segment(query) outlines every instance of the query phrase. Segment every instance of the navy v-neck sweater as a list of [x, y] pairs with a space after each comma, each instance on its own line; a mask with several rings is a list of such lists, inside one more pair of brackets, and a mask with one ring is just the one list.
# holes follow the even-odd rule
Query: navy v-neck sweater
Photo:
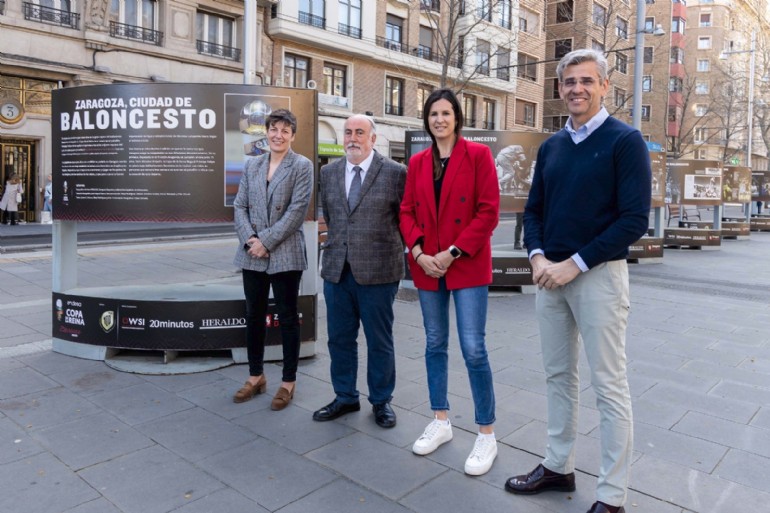
[[564, 128], [545, 141], [539, 148], [533, 181], [524, 215], [525, 243], [528, 251], [542, 249], [549, 260], [559, 262], [578, 253], [589, 269], [603, 262], [626, 258], [629, 246], [645, 234], [649, 223], [651, 191], [651, 169], [648, 149], [639, 131], [622, 122], [610, 117], [585, 140], [576, 145]]

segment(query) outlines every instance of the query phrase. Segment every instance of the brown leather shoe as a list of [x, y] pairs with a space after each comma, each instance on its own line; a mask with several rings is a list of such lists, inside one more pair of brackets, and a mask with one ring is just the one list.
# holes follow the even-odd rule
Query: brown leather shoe
[[275, 411], [279, 411], [287, 407], [293, 398], [294, 392], [296, 388], [296, 384], [291, 391], [283, 387], [279, 387], [271, 403], [271, 409]]
[[625, 513], [625, 510], [623, 506], [617, 507], [608, 506], [601, 502], [595, 502], [592, 506], [587, 513]]
[[528, 474], [512, 477], [505, 484], [505, 488], [509, 493], [528, 495], [536, 494], [547, 491], [561, 491], [570, 492], [575, 490], [575, 477], [574, 473], [564, 474], [560, 474], [550, 471], [541, 464]]
[[266, 391], [266, 379], [263, 373], [259, 378], [256, 384], [252, 384], [248, 381], [234, 394], [233, 401], [236, 403], [242, 403], [252, 399], [255, 395], [263, 393]]

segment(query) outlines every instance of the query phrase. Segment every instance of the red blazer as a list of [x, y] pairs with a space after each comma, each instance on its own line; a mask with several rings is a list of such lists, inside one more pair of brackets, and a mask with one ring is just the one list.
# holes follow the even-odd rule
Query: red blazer
[[[465, 255], [454, 261], [445, 276], [448, 290], [487, 285], [492, 282], [491, 235], [498, 223], [500, 195], [496, 169], [492, 155], [488, 146], [459, 138], [452, 152], [442, 185], [439, 209], [436, 213], [431, 147], [410, 158], [405, 191], [400, 212], [400, 229], [408, 248], [412, 248], [419, 239], [423, 238], [422, 250], [428, 255], [434, 255], [454, 245], [463, 251]], [[409, 252], [408, 261], [415, 286], [419, 289], [438, 291], [438, 279], [428, 277]]]

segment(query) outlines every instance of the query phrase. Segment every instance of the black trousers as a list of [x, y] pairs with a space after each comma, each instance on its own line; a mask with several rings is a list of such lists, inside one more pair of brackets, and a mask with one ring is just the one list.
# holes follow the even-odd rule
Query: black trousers
[[12, 225], [13, 225], [17, 224], [18, 212], [16, 211], [3, 211], [2, 214], [2, 223], [5, 223], [7, 219]]
[[243, 281], [246, 304], [246, 326], [247, 348], [250, 376], [257, 376], [263, 374], [264, 353], [267, 328], [266, 320], [270, 287], [272, 286], [281, 334], [283, 351], [283, 364], [282, 379], [286, 382], [295, 382], [300, 348], [300, 329], [298, 311], [298, 301], [299, 287], [302, 271], [290, 271], [272, 274], [243, 269]]

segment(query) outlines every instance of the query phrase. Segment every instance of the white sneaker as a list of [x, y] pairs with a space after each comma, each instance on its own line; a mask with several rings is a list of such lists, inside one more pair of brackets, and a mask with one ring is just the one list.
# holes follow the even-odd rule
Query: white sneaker
[[485, 474], [490, 470], [497, 455], [497, 447], [496, 440], [491, 437], [484, 437], [478, 436], [476, 440], [472, 451], [465, 463], [465, 474], [477, 476]]
[[423, 433], [413, 445], [412, 450], [416, 455], [426, 455], [432, 453], [441, 445], [451, 440], [453, 437], [451, 425], [449, 421], [441, 421], [434, 419], [425, 429]]

